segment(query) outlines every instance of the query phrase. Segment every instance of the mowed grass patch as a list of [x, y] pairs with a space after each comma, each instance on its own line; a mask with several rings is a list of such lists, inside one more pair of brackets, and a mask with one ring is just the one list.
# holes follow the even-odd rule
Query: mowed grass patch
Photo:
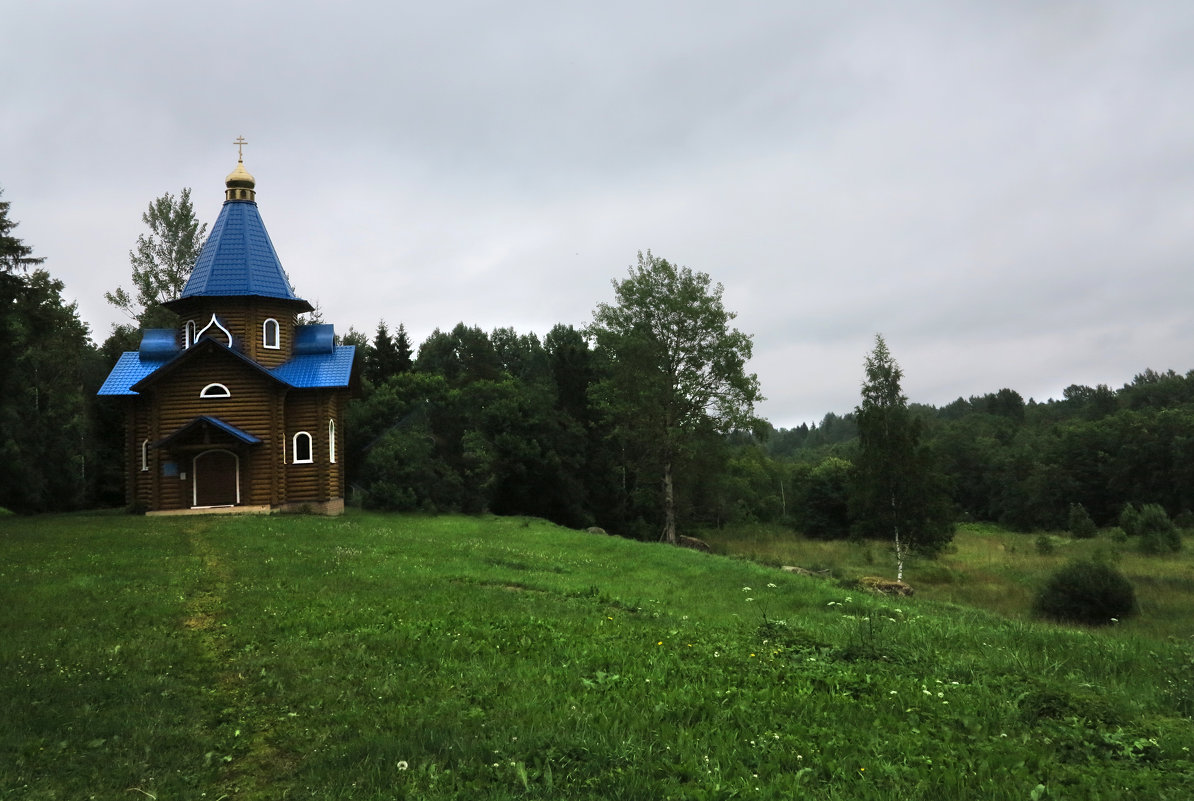
[[352, 515], [337, 519], [56, 517], [0, 520], [0, 574], [7, 600], [0, 614], [0, 713], [9, 724], [0, 736], [0, 798], [367, 798], [960, 798], [964, 797], [1187, 798], [1194, 787], [1189, 745], [1189, 644], [1138, 637], [1109, 638], [918, 600], [892, 602], [745, 561], [570, 531], [531, 519]]

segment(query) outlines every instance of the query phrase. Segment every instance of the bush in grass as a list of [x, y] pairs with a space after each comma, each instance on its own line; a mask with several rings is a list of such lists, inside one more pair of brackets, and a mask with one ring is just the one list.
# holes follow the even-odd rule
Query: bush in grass
[[1122, 511], [1120, 516], [1119, 523], [1120, 528], [1130, 537], [1138, 536], [1140, 533], [1140, 511], [1135, 508], [1132, 504], [1127, 504]]
[[1083, 505], [1079, 503], [1070, 504], [1068, 519], [1068, 530], [1073, 537], [1081, 539], [1088, 539], [1094, 537], [1097, 532], [1097, 528], [1094, 522]]
[[1147, 504], [1142, 507], [1139, 513], [1137, 523], [1141, 552], [1148, 554], [1157, 554], [1174, 553], [1180, 550], [1182, 545], [1179, 531], [1163, 508], [1156, 504]]
[[1042, 534], [1036, 538], [1035, 544], [1038, 555], [1045, 556], [1049, 556], [1053, 554], [1055, 550], [1053, 543], [1048, 535]]
[[1138, 610], [1134, 589], [1128, 580], [1114, 567], [1106, 563], [1093, 561], [1075, 561], [1064, 566], [1054, 573], [1039, 592], [1034, 602], [1033, 611], [1040, 617], [1061, 622], [1095, 625], [1104, 625], [1135, 615]]

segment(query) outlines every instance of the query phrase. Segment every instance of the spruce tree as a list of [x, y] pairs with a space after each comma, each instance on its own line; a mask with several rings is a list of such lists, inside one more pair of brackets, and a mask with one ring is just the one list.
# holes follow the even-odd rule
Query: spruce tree
[[953, 529], [948, 500], [928, 449], [921, 444], [921, 423], [912, 417], [900, 384], [903, 374], [881, 335], [876, 335], [874, 349], [865, 360], [865, 380], [862, 386], [862, 401], [856, 412], [860, 448], [856, 462], [852, 509], [855, 529], [862, 536], [892, 538], [895, 546], [898, 579], [902, 579], [905, 559], [910, 549], [932, 552], [938, 551], [952, 539]]

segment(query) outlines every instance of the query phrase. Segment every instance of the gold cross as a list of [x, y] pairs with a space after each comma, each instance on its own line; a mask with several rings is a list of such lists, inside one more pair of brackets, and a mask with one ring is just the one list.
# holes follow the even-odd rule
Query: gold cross
[[238, 138], [232, 143], [238, 145], [238, 161], [243, 161], [243, 154], [242, 149], [244, 145], [248, 143], [243, 136], [238, 136]]

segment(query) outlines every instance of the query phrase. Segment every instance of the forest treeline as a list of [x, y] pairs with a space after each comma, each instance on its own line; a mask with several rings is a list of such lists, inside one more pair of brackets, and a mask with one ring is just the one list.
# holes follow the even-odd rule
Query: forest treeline
[[[403, 328], [393, 338], [383, 324], [371, 340], [354, 331], [349, 337], [363, 350], [367, 377], [362, 396], [350, 409], [349, 428], [354, 459], [351, 480], [364, 504], [376, 508], [481, 511], [538, 515], [572, 526], [596, 525], [646, 538], [658, 529], [658, 490], [649, 461], [620, 440], [592, 396], [605, 367], [580, 330], [559, 324], [543, 339], [504, 328], [488, 333], [461, 323], [448, 333], [436, 331], [413, 353]], [[1069, 386], [1062, 399], [1036, 403], [1007, 388], [937, 407], [912, 403], [910, 409], [959, 519], [991, 521], [1021, 530], [1065, 529], [1072, 504], [1082, 504], [1098, 525], [1113, 525], [1126, 505], [1160, 504], [1174, 517], [1194, 508], [1194, 374], [1145, 370], [1122, 388]], [[848, 536], [850, 528], [849, 493], [859, 444], [854, 414], [827, 414], [819, 424], [779, 430], [764, 422], [754, 431], [707, 437], [690, 453], [677, 490], [679, 517], [688, 528], [746, 522], [786, 522], [817, 537]]]
[[[371, 336], [350, 330], [343, 340], [359, 347], [363, 365], [362, 390], [346, 412], [350, 502], [381, 509], [534, 515], [575, 527], [596, 525], [629, 537], [657, 538], [666, 523], [661, 474], [669, 480], [677, 526], [688, 529], [754, 521], [788, 524], [813, 536], [838, 537], [851, 533], [851, 493], [860, 451], [855, 412], [827, 414], [818, 424], [778, 430], [764, 421], [730, 431], [696, 424], [665, 448], [633, 423], [658, 411], [647, 401], [635, 413], [634, 393], [651, 387], [622, 386], [619, 393], [609, 353], [597, 347], [593, 331], [560, 323], [541, 337], [504, 327], [489, 332], [464, 324], [433, 333], [415, 348], [401, 324], [392, 332], [383, 322]], [[909, 404], [925, 454], [919, 463], [946, 492], [955, 518], [996, 522], [1022, 530], [1065, 528], [1072, 506], [1080, 503], [1098, 525], [1114, 524], [1126, 505], [1158, 504], [1174, 517], [1194, 510], [1194, 373], [1144, 371], [1122, 388], [1069, 386], [1062, 399], [1036, 403], [1007, 388], [937, 407]], [[23, 513], [123, 505], [123, 422], [118, 404], [95, 393], [122, 350], [134, 346], [129, 328], [118, 328], [98, 347], [62, 287], [19, 240], [5, 202], [0, 203], [0, 507]]]

